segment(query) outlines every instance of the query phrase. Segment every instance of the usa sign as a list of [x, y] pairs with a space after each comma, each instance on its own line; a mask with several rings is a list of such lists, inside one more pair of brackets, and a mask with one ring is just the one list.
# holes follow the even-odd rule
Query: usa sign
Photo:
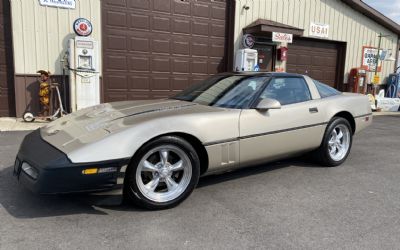
[[328, 38], [329, 34], [329, 25], [327, 24], [322, 24], [311, 22], [310, 27], [310, 36], [325, 38]]

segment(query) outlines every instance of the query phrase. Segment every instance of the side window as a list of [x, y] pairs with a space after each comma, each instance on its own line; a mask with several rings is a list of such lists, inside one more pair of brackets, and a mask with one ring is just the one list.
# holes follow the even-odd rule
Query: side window
[[265, 99], [266, 98], [270, 98], [278, 100], [282, 105], [297, 103], [306, 101], [311, 100], [311, 95], [307, 85], [304, 79], [299, 77], [287, 78], [284, 77], [280, 78], [273, 78], [268, 85], [259, 98]]
[[322, 99], [323, 98], [328, 97], [330, 96], [339, 95], [342, 93], [337, 90], [325, 84], [315, 80], [313, 80], [315, 85], [317, 88]]

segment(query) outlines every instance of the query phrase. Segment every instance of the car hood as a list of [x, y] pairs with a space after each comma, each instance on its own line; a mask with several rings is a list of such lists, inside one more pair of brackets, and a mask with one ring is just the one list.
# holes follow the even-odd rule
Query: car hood
[[56, 120], [41, 128], [41, 132], [42, 138], [58, 148], [66, 148], [74, 142], [78, 141], [83, 144], [89, 143], [100, 139], [126, 126], [131, 126], [144, 117], [150, 117], [176, 114], [185, 110], [189, 113], [199, 111], [197, 108], [201, 106], [200, 110], [205, 109], [211, 109], [213, 108], [188, 102], [170, 99], [165, 99], [161, 100], [129, 101], [102, 104], [84, 109], [78, 111]]

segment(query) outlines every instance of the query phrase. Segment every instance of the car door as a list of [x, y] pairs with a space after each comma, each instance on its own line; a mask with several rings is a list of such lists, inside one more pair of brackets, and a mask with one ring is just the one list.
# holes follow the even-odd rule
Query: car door
[[317, 101], [312, 100], [311, 94], [307, 84], [303, 77], [273, 77], [259, 96], [259, 100], [267, 98], [278, 100], [281, 104], [281, 109], [271, 109], [262, 111], [255, 108], [243, 109], [241, 113], [239, 130], [240, 134], [239, 140], [240, 146], [240, 160], [241, 166], [282, 158], [297, 153], [315, 148], [319, 146], [326, 126], [322, 121], [323, 117], [319, 112], [317, 105]]

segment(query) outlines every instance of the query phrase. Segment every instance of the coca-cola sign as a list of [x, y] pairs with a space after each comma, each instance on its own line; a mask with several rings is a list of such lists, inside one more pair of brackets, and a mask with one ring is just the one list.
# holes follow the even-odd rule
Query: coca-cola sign
[[293, 39], [293, 35], [291, 34], [275, 32], [273, 32], [272, 35], [272, 41], [277, 42], [279, 42], [292, 43]]

